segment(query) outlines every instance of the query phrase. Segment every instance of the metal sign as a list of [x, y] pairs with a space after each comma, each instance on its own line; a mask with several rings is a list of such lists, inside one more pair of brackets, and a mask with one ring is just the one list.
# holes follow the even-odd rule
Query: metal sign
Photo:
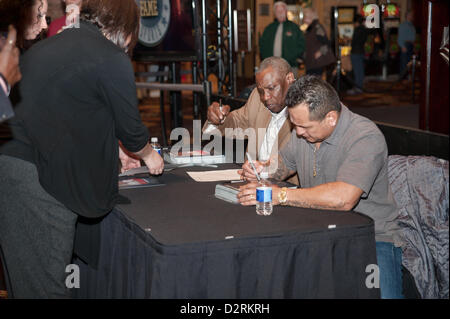
[[140, 21], [139, 40], [144, 45], [152, 47], [158, 45], [164, 38], [169, 28], [171, 13], [171, 5], [170, 0], [135, 0], [140, 10], [141, 17]]

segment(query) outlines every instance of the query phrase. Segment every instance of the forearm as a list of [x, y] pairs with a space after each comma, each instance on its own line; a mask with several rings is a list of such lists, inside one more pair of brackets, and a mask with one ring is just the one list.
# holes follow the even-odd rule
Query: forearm
[[287, 200], [286, 205], [298, 207], [318, 209], [339, 210], [344, 211], [348, 211], [354, 208], [358, 202], [356, 193], [352, 196], [348, 196], [348, 187], [356, 188], [354, 186], [339, 182], [333, 182], [331, 183], [322, 184], [311, 188], [287, 189]]
[[133, 152], [133, 154], [137, 156], [143, 160], [145, 161], [145, 160], [149, 158], [152, 153], [153, 149], [151, 147], [149, 143], [147, 143], [141, 150], [137, 152]]
[[273, 174], [270, 174], [270, 177], [277, 180], [281, 181], [284, 180], [292, 175], [296, 173], [296, 171], [295, 170], [291, 170], [287, 168], [282, 159], [281, 155], [279, 155], [278, 158], [278, 166], [276, 170]]
[[146, 146], [139, 151], [132, 154], [134, 154], [142, 159], [145, 163], [149, 170], [150, 174], [154, 175], [158, 175], [162, 173], [163, 171], [164, 166], [164, 162], [162, 158], [158, 152], [152, 149], [152, 148], [148, 142]]

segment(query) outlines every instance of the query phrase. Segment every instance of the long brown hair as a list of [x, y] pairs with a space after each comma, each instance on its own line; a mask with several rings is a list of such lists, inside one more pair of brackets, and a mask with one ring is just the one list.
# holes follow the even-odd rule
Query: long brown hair
[[41, 6], [43, 6], [42, 0], [0, 0], [0, 31], [8, 31], [8, 25], [12, 25], [16, 28], [17, 32], [17, 37], [16, 44], [18, 48], [22, 50], [27, 48], [35, 41], [26, 40], [25, 37], [26, 30], [30, 27], [34, 20], [33, 17], [33, 6], [39, 1], [41, 2]]
[[[86, 21], [90, 22], [98, 26], [104, 35], [110, 40], [130, 54], [137, 42], [139, 29], [139, 11], [137, 6], [135, 0], [84, 0], [82, 6], [80, 15], [80, 19]], [[131, 36], [131, 41], [128, 46], [126, 45], [127, 39]]]

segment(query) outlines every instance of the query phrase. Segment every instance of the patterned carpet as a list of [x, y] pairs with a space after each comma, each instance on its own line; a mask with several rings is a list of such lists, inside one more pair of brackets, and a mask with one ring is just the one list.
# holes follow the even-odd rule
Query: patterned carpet
[[381, 106], [400, 107], [418, 103], [420, 92], [420, 85], [418, 81], [416, 81], [414, 91], [414, 102], [412, 96], [412, 81], [390, 81], [370, 80], [365, 83], [365, 89], [363, 94], [353, 96], [343, 93], [342, 100], [348, 107], [374, 107]]
[[343, 103], [349, 107], [354, 112], [364, 116], [374, 121], [382, 122], [396, 125], [418, 129], [419, 127], [419, 112], [420, 84], [417, 80], [414, 84], [414, 98], [413, 100], [412, 81], [388, 81], [370, 80], [365, 83], [365, 91], [363, 94], [354, 96], [343, 94], [342, 99]]

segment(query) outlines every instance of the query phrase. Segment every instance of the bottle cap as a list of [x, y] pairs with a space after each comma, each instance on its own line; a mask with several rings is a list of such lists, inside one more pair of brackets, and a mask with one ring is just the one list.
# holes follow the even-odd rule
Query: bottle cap
[[157, 143], [158, 142], [158, 138], [156, 137], [152, 137], [151, 140], [152, 143]]

